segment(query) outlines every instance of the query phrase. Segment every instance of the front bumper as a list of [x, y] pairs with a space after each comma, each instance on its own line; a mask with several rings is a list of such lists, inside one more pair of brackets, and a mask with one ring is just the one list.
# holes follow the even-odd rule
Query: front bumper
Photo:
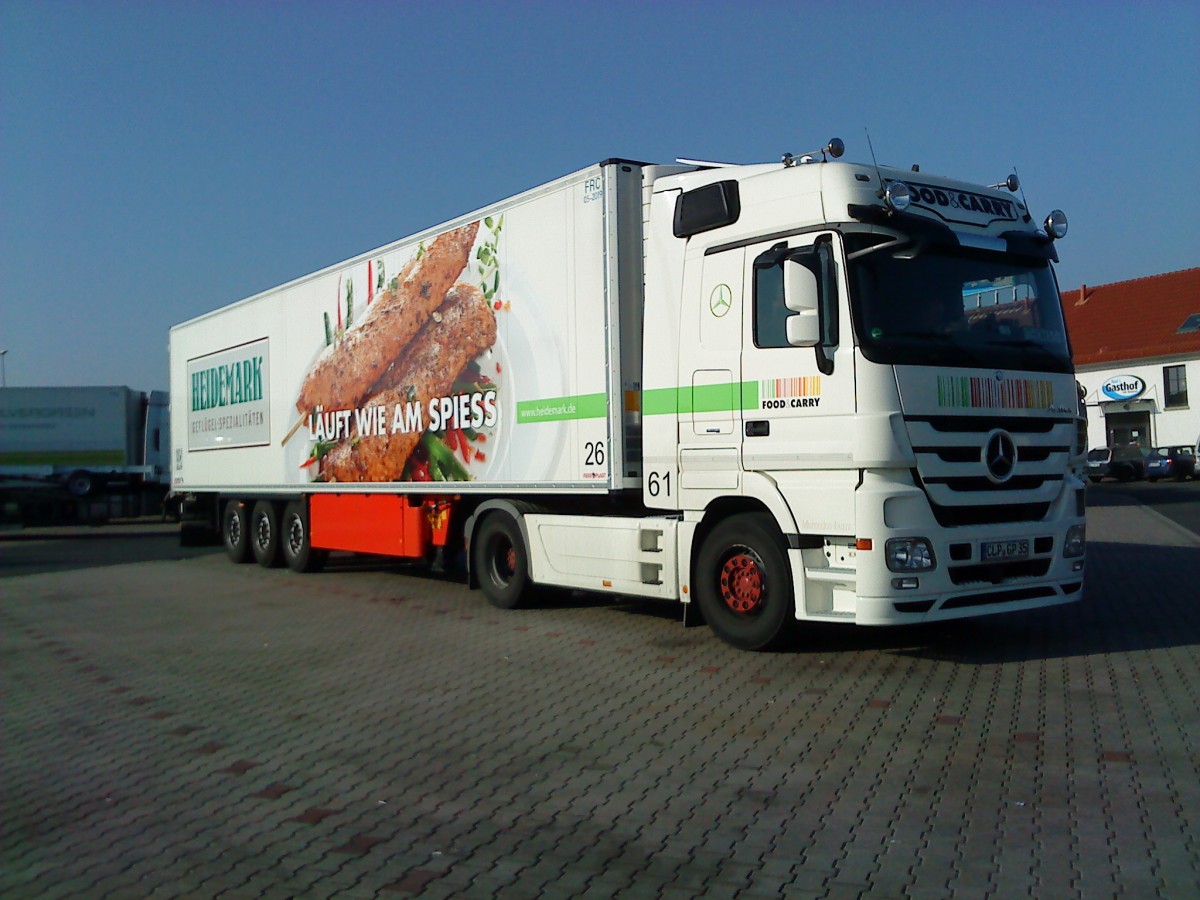
[[[856, 493], [856, 545], [839, 555], [825, 550], [794, 550], [796, 576], [804, 578], [804, 593], [798, 613], [806, 617], [830, 617], [862, 624], [886, 625], [925, 622], [1030, 609], [1077, 601], [1082, 597], [1086, 555], [1069, 557], [1064, 554], [1069, 530], [1084, 523], [1084, 482], [1070, 475], [1064, 480], [1063, 491], [1040, 522], [1009, 522], [948, 528], [937, 525], [922, 489], [899, 477], [892, 479], [868, 473]], [[936, 565], [929, 569], [899, 572], [888, 569], [884, 551], [888, 538], [919, 537], [929, 539]], [[1025, 542], [1029, 552], [1017, 558], [992, 561], [983, 559], [982, 547], [991, 542], [1008, 543]]]

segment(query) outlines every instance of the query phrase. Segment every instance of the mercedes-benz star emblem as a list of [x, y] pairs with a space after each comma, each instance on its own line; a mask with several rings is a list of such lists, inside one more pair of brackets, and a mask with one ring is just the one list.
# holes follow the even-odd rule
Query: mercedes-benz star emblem
[[995, 430], [989, 434], [983, 449], [982, 459], [987, 469], [989, 479], [996, 483], [1002, 483], [1006, 481], [1012, 476], [1017, 460], [1017, 449], [1014, 441], [1010, 434], [1002, 430]]

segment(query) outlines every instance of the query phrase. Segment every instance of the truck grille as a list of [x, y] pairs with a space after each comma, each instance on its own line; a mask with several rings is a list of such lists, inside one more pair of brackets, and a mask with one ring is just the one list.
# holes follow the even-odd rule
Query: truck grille
[[950, 566], [948, 572], [952, 583], [956, 585], [987, 584], [996, 584], [1015, 579], [1045, 576], [1049, 570], [1051, 559], [1031, 559], [1018, 561], [962, 566]]
[[[906, 423], [917, 462], [915, 477], [929, 498], [936, 520], [944, 527], [966, 526], [994, 522], [1041, 521], [1061, 489], [1068, 467], [1076, 425], [1074, 417], [1031, 418], [964, 416], [909, 416]], [[985, 445], [998, 430], [1007, 433], [1017, 454], [1010, 473], [998, 480], [984, 462]]]

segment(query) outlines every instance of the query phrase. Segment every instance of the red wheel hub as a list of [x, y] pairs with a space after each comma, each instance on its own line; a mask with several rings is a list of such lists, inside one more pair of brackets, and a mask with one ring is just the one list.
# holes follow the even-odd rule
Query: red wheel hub
[[741, 615], [747, 615], [756, 612], [762, 605], [765, 593], [765, 583], [764, 572], [760, 562], [752, 553], [743, 551], [729, 557], [722, 567], [719, 577], [720, 592], [723, 601], [730, 610]]

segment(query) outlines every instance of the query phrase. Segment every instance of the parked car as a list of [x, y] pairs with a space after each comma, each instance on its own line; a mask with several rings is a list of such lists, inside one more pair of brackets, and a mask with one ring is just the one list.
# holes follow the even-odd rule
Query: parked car
[[1145, 460], [1145, 477], [1152, 482], [1164, 478], [1172, 478], [1178, 481], [1196, 477], [1196, 458], [1192, 448], [1185, 446], [1156, 447]]
[[1115, 447], [1094, 449], [1089, 452], [1087, 458], [1086, 473], [1091, 482], [1098, 482], [1105, 478], [1113, 478], [1120, 481], [1128, 481], [1141, 480], [1145, 475], [1144, 452], [1138, 445], [1119, 445]]

